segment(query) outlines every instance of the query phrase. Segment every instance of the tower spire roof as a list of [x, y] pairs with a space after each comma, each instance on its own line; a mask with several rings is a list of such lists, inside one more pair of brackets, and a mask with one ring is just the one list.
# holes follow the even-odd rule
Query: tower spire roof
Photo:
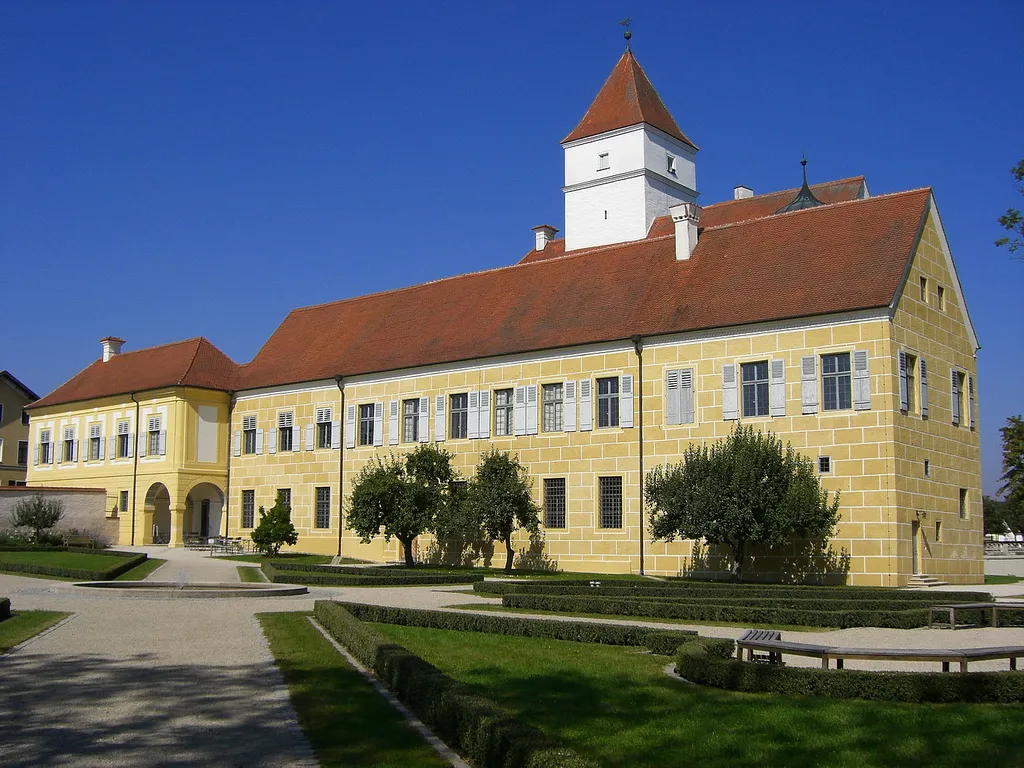
[[803, 171], [803, 182], [801, 187], [794, 199], [786, 205], [776, 211], [776, 214], [789, 212], [824, 205], [813, 193], [808, 185], [806, 168], [807, 164], [806, 156], [801, 159], [801, 164]]
[[564, 143], [641, 123], [650, 125], [696, 149], [696, 145], [681, 131], [644, 71], [628, 48], [619, 60], [577, 127], [561, 142]]

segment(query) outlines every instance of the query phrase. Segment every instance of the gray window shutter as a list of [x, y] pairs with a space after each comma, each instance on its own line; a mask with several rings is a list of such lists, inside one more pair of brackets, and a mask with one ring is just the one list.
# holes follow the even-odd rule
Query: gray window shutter
[[681, 395], [680, 391], [681, 381], [681, 371], [677, 370], [667, 370], [665, 380], [665, 417], [666, 425], [677, 425], [682, 423], [681, 418]]
[[419, 402], [418, 431], [419, 442], [424, 443], [429, 441], [429, 398], [424, 396], [420, 398]]
[[900, 402], [900, 409], [906, 412], [909, 408], [908, 373], [907, 366], [907, 356], [905, 350], [898, 350], [898, 357], [899, 380]]
[[514, 420], [514, 433], [517, 437], [527, 434], [526, 409], [526, 386], [519, 386], [514, 388], [514, 408], [513, 412]]
[[801, 414], [814, 414], [818, 412], [818, 388], [816, 368], [817, 360], [815, 355], [810, 355], [801, 357]]
[[871, 406], [871, 389], [868, 350], [855, 350], [853, 354], [853, 397], [855, 410], [869, 410]]
[[951, 370], [951, 399], [952, 421], [953, 425], [959, 425], [961, 421], [961, 398], [959, 378], [959, 373], [955, 368]]
[[722, 367], [722, 386], [723, 420], [734, 420], [738, 418], [738, 402], [737, 395], [736, 364], [724, 364]]
[[678, 371], [679, 377], [679, 388], [678, 401], [679, 423], [686, 424], [694, 423], [694, 417], [695, 413], [694, 404], [694, 369], [690, 368]]
[[[489, 439], [491, 418], [490, 413], [490, 390], [481, 390], [478, 394], [478, 405], [477, 436], [482, 439]], [[473, 414], [472, 406], [470, 409], [470, 418], [472, 423]]]
[[376, 402], [374, 405], [374, 437], [373, 444], [378, 447], [383, 445], [383, 402]]
[[[158, 441], [159, 453], [161, 456], [166, 455], [166, 430], [160, 430]], [[262, 429], [258, 433], [258, 451], [262, 453]]]
[[264, 430], [261, 428], [256, 430], [256, 455], [262, 455], [264, 447]]
[[975, 406], [975, 394], [974, 377], [969, 375], [967, 379], [968, 385], [969, 403], [968, 401], [969, 410], [968, 414], [969, 426], [971, 430], [975, 430], [975, 415], [976, 411]]
[[437, 441], [444, 441], [446, 437], [446, 426], [445, 422], [446, 408], [446, 399], [445, 395], [438, 395], [435, 399], [434, 430], [435, 430], [434, 439]]
[[[128, 458], [134, 458], [134, 455], [136, 443], [136, 437], [134, 433], [130, 433], [128, 443]], [[238, 453], [235, 454], [238, 455]]]
[[472, 391], [468, 393], [468, 417], [467, 436], [471, 439], [476, 439], [480, 437], [480, 421], [481, 417], [480, 408], [480, 393], [476, 391]]
[[345, 444], [346, 448], [354, 448], [356, 441], [356, 405], [346, 405], [346, 412], [345, 435]]
[[579, 382], [579, 431], [591, 431], [593, 427], [592, 392], [592, 381], [589, 379], [581, 379]]
[[538, 389], [537, 385], [528, 385], [526, 388], [527, 393], [526, 400], [526, 430], [527, 434], [532, 435], [538, 434]]
[[770, 378], [770, 413], [772, 417], [782, 417], [786, 415], [786, 394], [785, 371], [785, 361], [781, 359], [772, 359], [769, 364]]
[[577, 426], [576, 411], [576, 381], [564, 381], [563, 386], [563, 425], [564, 431], [569, 432], [575, 431]]
[[270, 428], [267, 433], [267, 446], [269, 454], [276, 454], [277, 450], [277, 442], [278, 428]]
[[920, 402], [920, 410], [922, 418], [928, 417], [928, 377], [926, 360], [922, 357], [919, 362], [920, 372], [919, 398]]
[[340, 420], [333, 420], [331, 423], [331, 449], [340, 449], [342, 441], [342, 437], [341, 433], [342, 427]]
[[389, 402], [389, 445], [397, 445], [399, 442], [399, 427], [400, 423], [399, 408], [399, 402], [394, 400]]
[[634, 405], [633, 376], [630, 374], [623, 374], [620, 380], [620, 426], [623, 428], [632, 428], [634, 425]]
[[314, 424], [311, 423], [306, 425], [305, 436], [305, 451], [314, 451], [314, 444], [315, 428]]

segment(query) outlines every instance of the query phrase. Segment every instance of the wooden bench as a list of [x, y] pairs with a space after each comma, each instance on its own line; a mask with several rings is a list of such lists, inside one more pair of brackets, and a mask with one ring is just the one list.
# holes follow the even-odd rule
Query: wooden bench
[[76, 547], [95, 548], [96, 544], [95, 540], [91, 537], [87, 536], [67, 536], [65, 540], [66, 545], [70, 547]]
[[952, 629], [956, 630], [956, 611], [961, 610], [980, 610], [984, 621], [985, 610], [991, 612], [990, 626], [998, 628], [998, 612], [1007, 610], [1016, 611], [1024, 611], [1024, 603], [996, 602], [980, 602], [978, 603], [967, 603], [932, 606], [929, 613], [929, 628], [933, 627], [934, 618], [936, 613], [946, 612], [948, 616], [948, 626]]
[[743, 650], [747, 651], [747, 661], [754, 660], [753, 651], [758, 650], [767, 652], [770, 663], [780, 664], [783, 653], [821, 659], [823, 669], [829, 669], [831, 660], [835, 660], [837, 669], [844, 669], [844, 659], [940, 662], [943, 672], [950, 672], [950, 663], [957, 662], [961, 672], [967, 672], [969, 661], [1008, 659], [1011, 670], [1017, 670], [1017, 659], [1024, 656], [1024, 645], [967, 649], [894, 649], [833, 647], [811, 644], [786, 642], [781, 639], [781, 632], [766, 630], [748, 630], [737, 642], [737, 659], [742, 660]]

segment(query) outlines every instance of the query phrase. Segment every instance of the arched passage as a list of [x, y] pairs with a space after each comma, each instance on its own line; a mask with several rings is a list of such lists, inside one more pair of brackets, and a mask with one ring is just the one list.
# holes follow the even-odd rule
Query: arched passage
[[144, 508], [142, 538], [143, 544], [167, 544], [170, 540], [171, 526], [170, 495], [166, 486], [159, 482], [151, 485], [146, 494]]
[[209, 538], [223, 534], [224, 493], [219, 487], [212, 483], [202, 482], [194, 486], [188, 493], [186, 497], [183, 527], [184, 537], [190, 537]]

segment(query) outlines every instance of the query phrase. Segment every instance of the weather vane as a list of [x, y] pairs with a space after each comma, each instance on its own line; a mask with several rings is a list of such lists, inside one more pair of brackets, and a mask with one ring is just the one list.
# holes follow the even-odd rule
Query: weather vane
[[632, 22], [631, 16], [626, 18], [618, 23], [625, 28], [624, 35], [626, 42], [626, 50], [630, 52], [630, 40], [632, 35], [630, 30], [630, 26]]

